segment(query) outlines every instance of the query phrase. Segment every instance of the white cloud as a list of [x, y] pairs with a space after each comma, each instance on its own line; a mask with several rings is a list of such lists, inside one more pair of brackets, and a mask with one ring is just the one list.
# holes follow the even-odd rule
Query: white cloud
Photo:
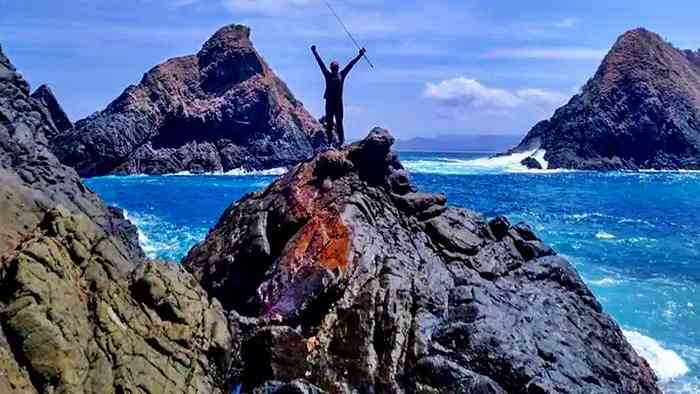
[[458, 77], [435, 83], [428, 83], [424, 92], [425, 96], [450, 106], [454, 106], [491, 111], [501, 111], [534, 106], [543, 110], [551, 110], [565, 103], [568, 97], [562, 93], [541, 89], [531, 88], [512, 91], [504, 89], [488, 87], [475, 80], [462, 77]]
[[576, 26], [579, 22], [579, 19], [574, 17], [569, 17], [563, 19], [555, 24], [556, 27], [563, 28], [572, 28]]
[[303, 7], [312, 4], [315, 0], [223, 0], [222, 3], [227, 9], [234, 13], [245, 13], [266, 15], [271, 14], [275, 14], [295, 8]]
[[503, 58], [526, 59], [566, 60], [601, 60], [606, 54], [605, 50], [587, 48], [565, 47], [557, 47], [553, 48], [506, 48], [491, 50], [482, 56], [486, 58], [498, 59]]
[[478, 108], [484, 107], [501, 109], [517, 107], [521, 103], [521, 99], [516, 95], [506, 90], [486, 87], [474, 79], [468, 79], [464, 77], [453, 78], [455, 79], [444, 80], [436, 84], [428, 83], [424, 93], [426, 97], [432, 98], [448, 104], [457, 105], [463, 105]]

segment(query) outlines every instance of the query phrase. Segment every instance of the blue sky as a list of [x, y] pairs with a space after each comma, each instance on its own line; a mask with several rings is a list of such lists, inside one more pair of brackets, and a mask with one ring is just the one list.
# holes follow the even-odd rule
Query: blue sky
[[[444, 134], [524, 134], [536, 121], [549, 117], [554, 110], [576, 92], [595, 71], [600, 60], [619, 34], [638, 25], [656, 31], [679, 48], [698, 49], [700, 44], [697, 27], [700, 4], [697, 0], [660, 1], [549, 1], [391, 0], [331, 0], [377, 66], [372, 70], [361, 62], [352, 73], [346, 87], [346, 130], [350, 137], [363, 136], [372, 126], [381, 125], [403, 138]], [[323, 82], [308, 48], [315, 43], [328, 62], [335, 58], [345, 62], [357, 52], [321, 0], [50, 0], [0, 0], [0, 45], [35, 87], [44, 82], [52, 86], [73, 121], [102, 108], [130, 84], [138, 82], [146, 70], [170, 57], [194, 53], [214, 31], [225, 24], [243, 23], [252, 27], [255, 46], [296, 95], [314, 115], [321, 115]]]

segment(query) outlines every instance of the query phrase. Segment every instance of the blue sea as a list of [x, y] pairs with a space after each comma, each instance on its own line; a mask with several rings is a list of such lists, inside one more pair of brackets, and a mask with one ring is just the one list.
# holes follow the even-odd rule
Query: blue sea
[[[700, 393], [700, 226], [700, 172], [619, 172], [605, 173], [562, 171], [530, 171], [519, 165], [517, 158], [507, 157], [492, 159], [477, 153], [406, 153], [400, 155], [421, 190], [446, 193], [451, 205], [480, 211], [489, 217], [506, 214], [512, 222], [525, 221], [531, 224], [542, 238], [573, 263], [608, 312], [619, 322], [632, 345], [655, 369], [666, 393]], [[194, 244], [203, 239], [227, 206], [248, 192], [262, 190], [275, 179], [275, 171], [262, 173], [238, 172], [226, 175], [194, 176], [183, 175], [163, 176], [103, 177], [87, 179], [86, 183], [109, 203], [121, 207], [139, 228], [141, 245], [150, 257], [179, 261]]]

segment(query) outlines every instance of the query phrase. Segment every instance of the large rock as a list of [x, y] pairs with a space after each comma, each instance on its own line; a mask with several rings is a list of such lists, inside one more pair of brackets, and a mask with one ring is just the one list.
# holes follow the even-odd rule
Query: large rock
[[393, 139], [386, 130], [374, 129], [366, 139], [344, 149], [327, 151], [293, 169], [261, 193], [252, 194], [228, 208], [204, 241], [191, 250], [183, 263], [231, 315], [231, 326], [241, 350], [234, 375], [246, 392], [327, 392], [602, 393], [659, 393], [652, 370], [635, 352], [568, 262], [539, 240], [526, 224], [511, 226], [504, 217], [489, 221], [473, 211], [446, 207], [444, 196], [416, 192], [396, 156], [390, 150]]
[[149, 71], [138, 85], [130, 86], [104, 110], [76, 123], [75, 128], [52, 140], [53, 150], [62, 162], [75, 168], [83, 176], [144, 173], [158, 174], [188, 171], [196, 173], [226, 171], [238, 168], [259, 169], [288, 166], [310, 157], [317, 148], [325, 144], [321, 126], [305, 109], [253, 48], [249, 28], [237, 25], [223, 27], [208, 40], [197, 54], [171, 59]]
[[622, 35], [605, 58], [592, 79], [565, 105], [557, 110], [553, 117], [536, 125], [511, 153], [542, 149], [546, 151], [544, 158], [550, 168], [562, 168], [604, 170], [627, 169], [700, 169], [700, 52], [676, 49], [656, 34], [643, 29], [635, 29]]
[[146, 262], [137, 242], [135, 227], [125, 220], [118, 210], [106, 207], [98, 197], [84, 186], [74, 170], [61, 164], [48, 149], [46, 136], [58, 133], [50, 112], [40, 100], [29, 96], [29, 86], [0, 50], [0, 393], [226, 393], [230, 391], [229, 370], [232, 360], [233, 340], [223, 308], [216, 300], [211, 300], [190, 274], [174, 264]]

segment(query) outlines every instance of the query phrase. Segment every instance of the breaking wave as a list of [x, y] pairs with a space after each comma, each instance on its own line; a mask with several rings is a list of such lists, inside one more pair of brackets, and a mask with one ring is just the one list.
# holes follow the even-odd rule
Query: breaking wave
[[675, 352], [662, 346], [659, 342], [636, 331], [628, 330], [623, 330], [623, 333], [628, 341], [640, 356], [646, 360], [655, 372], [660, 380], [665, 381], [671, 380], [685, 375], [690, 371], [684, 360]]
[[596, 238], [600, 240], [611, 240], [616, 238], [616, 236], [605, 231], [601, 230], [596, 233]]
[[189, 171], [183, 171], [171, 174], [164, 175], [166, 176], [277, 176], [285, 174], [288, 171], [287, 168], [281, 167], [263, 170], [249, 170], [241, 168], [231, 170], [224, 172], [193, 173]]
[[[525, 152], [515, 153], [508, 155], [478, 158], [469, 160], [440, 157], [428, 159], [410, 159], [402, 161], [405, 167], [410, 171], [416, 173], [438, 174], [451, 175], [467, 175], [489, 173], [550, 173], [569, 172], [572, 170], [547, 170], [548, 164], [544, 158], [545, 150], [531, 150]], [[536, 159], [545, 170], [536, 170], [530, 169], [521, 164], [522, 160], [531, 156]]]
[[137, 227], [139, 243], [147, 257], [154, 259], [178, 260], [188, 252], [190, 248], [200, 241], [204, 239], [208, 230], [207, 228], [198, 228], [179, 226], [168, 222], [154, 215], [131, 213], [124, 211], [125, 217], [133, 223]]

